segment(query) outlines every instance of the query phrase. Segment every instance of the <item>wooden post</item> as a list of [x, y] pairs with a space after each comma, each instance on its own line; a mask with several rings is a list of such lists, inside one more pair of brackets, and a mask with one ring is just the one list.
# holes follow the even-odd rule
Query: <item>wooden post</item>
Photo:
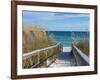
[[[44, 53], [47, 59], [47, 52], [48, 51], [44, 50]], [[45, 63], [46, 61], [46, 66], [48, 66], [48, 63], [46, 59]]]
[[[49, 57], [47, 60], [47, 67], [49, 64], [49, 59], [48, 61]], [[48, 56], [48, 50], [46, 52], [47, 54], [47, 58]]]
[[38, 59], [37, 64], [39, 64], [40, 60], [40, 56], [38, 51], [37, 55]]

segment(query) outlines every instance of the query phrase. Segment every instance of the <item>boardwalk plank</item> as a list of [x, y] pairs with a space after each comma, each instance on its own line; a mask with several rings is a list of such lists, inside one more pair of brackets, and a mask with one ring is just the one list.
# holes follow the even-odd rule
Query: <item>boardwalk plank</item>
[[[70, 51], [71, 48], [66, 47], [66, 48], [63, 49], [63, 52], [59, 53], [58, 57], [55, 62], [51, 65], [49, 66], [52, 67], [61, 67], [74, 66], [76, 65], [75, 59], [73, 55]], [[65, 50], [66, 49], [68, 50]]]

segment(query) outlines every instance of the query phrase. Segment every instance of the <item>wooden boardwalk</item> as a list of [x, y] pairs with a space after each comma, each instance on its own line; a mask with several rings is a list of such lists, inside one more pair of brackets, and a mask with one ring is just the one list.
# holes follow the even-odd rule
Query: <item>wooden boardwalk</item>
[[[44, 63], [46, 60], [47, 64], [46, 67], [66, 67], [71, 66], [69, 67], [74, 66], [80, 66], [89, 65], [89, 57], [87, 56], [76, 47], [75, 46], [69, 47], [64, 47], [60, 44], [62, 43], [57, 43], [56, 45], [45, 48], [32, 51], [33, 52], [25, 53], [23, 55], [23, 60], [29, 59], [30, 58], [32, 62], [33, 60], [34, 65], [33, 63], [30, 68], [39, 67], [37, 66], [42, 67], [40, 65]], [[53, 51], [58, 50], [59, 53], [57, 54]], [[45, 55], [45, 59], [44, 57], [40, 57], [41, 55]], [[52, 51], [51, 52], [52, 49], [56, 49]], [[49, 59], [53, 58], [52, 59], [52, 60]], [[62, 50], [63, 48], [63, 52]]]
[[61, 67], [74, 66], [76, 65], [75, 59], [72, 53], [71, 52], [71, 47], [64, 47], [63, 50], [63, 52], [59, 53], [58, 57], [54, 63], [49, 66], [51, 67]]

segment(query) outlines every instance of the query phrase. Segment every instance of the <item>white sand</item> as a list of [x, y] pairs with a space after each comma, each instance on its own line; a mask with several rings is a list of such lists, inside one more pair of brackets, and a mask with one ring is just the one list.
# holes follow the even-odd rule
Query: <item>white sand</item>
[[63, 47], [63, 52], [70, 52], [72, 48], [70, 47]]

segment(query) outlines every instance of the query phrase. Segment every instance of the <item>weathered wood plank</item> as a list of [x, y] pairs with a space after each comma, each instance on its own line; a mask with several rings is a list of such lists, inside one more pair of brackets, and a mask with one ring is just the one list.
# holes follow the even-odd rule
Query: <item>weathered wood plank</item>
[[73, 45], [72, 47], [72, 51], [76, 60], [77, 64], [77, 65], [81, 66], [84, 65], [89, 65], [89, 57], [84, 54], [83, 52]]
[[33, 56], [38, 54], [40, 52], [54, 48], [60, 45], [62, 43], [57, 43], [56, 45], [45, 48], [32, 51], [33, 52], [25, 53], [23, 55], [23, 60], [27, 59]]

